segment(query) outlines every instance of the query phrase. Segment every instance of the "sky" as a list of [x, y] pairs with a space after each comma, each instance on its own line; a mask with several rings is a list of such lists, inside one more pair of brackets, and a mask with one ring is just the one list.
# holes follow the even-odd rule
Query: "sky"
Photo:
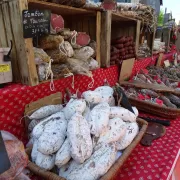
[[161, 9], [165, 10], [166, 7], [167, 9], [167, 11], [168, 13], [172, 11], [173, 18], [177, 19], [176, 20], [177, 25], [178, 24], [180, 20], [180, 0], [163, 0], [163, 6], [161, 6]]

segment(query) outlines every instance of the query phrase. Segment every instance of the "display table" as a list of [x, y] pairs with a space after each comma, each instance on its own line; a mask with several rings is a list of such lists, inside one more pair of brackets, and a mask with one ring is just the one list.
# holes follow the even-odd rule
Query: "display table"
[[[149, 179], [156, 180], [166, 180], [172, 170], [174, 164], [177, 157], [178, 152], [180, 148], [180, 118], [171, 122], [171, 126], [167, 128], [167, 132], [165, 136], [155, 141], [151, 147], [143, 147], [140, 145], [137, 146], [133, 152], [120, 171], [117, 180], [137, 180]], [[72, 77], [67, 78], [54, 81], [55, 87], [55, 91], [51, 91], [49, 86], [49, 82], [33, 87], [26, 86], [18, 84], [9, 85], [2, 89], [0, 89], [0, 129], [8, 131], [15, 135], [25, 143], [27, 139], [25, 134], [25, 130], [23, 116], [25, 105], [31, 102], [57, 92], [62, 92], [64, 95], [64, 90], [66, 87], [70, 88], [74, 93], [78, 88], [80, 92], [82, 92], [88, 89], [88, 85], [92, 80], [88, 77], [79, 75], [75, 77], [75, 88], [73, 89], [71, 88], [72, 82]], [[106, 69], [99, 69], [93, 72], [94, 84], [93, 89], [99, 86], [103, 85], [104, 80], [106, 79], [112, 87], [118, 81], [118, 69], [115, 65], [111, 67]]]
[[[120, 173], [116, 180], [147, 180], [145, 179], [152, 180], [166, 180], [168, 176], [170, 178], [171, 175], [175, 166], [179, 155], [180, 145], [180, 130], [179, 132], [180, 124], [180, 117], [175, 120], [171, 121], [171, 126], [167, 128], [166, 129], [166, 135], [158, 140], [154, 141], [151, 147], [144, 147], [140, 145], [137, 146], [122, 168], [121, 167]], [[144, 116], [144, 117], [148, 115], [146, 114], [140, 115]]]

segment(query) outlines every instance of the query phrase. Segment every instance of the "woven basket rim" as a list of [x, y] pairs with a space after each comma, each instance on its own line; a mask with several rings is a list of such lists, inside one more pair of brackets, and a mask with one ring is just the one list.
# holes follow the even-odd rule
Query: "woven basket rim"
[[129, 97], [130, 100], [136, 101], [141, 104], [144, 105], [148, 105], [148, 109], [150, 105], [152, 108], [156, 108], [157, 110], [157, 108], [162, 110], [163, 111], [167, 111], [165, 110], [171, 111], [177, 113], [179, 113], [180, 115], [180, 109], [176, 109], [168, 107], [162, 107], [156, 104], [154, 104], [150, 102], [139, 100], [135, 98]]

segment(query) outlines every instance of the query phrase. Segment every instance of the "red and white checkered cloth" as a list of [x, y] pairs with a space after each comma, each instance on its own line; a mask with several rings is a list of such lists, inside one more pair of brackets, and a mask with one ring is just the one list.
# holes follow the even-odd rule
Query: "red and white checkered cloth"
[[[180, 148], [180, 117], [176, 120], [172, 121], [171, 126], [167, 128], [167, 132], [165, 136], [155, 141], [151, 147], [143, 147], [140, 145], [137, 146], [120, 171], [118, 176], [116, 180], [152, 180], [166, 180], [170, 172], [177, 155], [178, 151]], [[92, 80], [86, 76], [77, 75], [75, 78], [75, 87], [74, 91], [71, 87], [72, 81], [72, 77], [62, 79], [54, 81], [55, 87], [55, 91], [50, 91], [49, 83], [40, 84], [40, 85], [33, 87], [17, 84], [13, 84], [6, 87], [0, 90], [0, 129], [8, 131], [12, 133], [18, 137], [22, 141], [26, 142], [26, 138], [25, 129], [24, 123], [22, 119], [24, 111], [25, 105], [56, 92], [62, 92], [64, 95], [64, 91], [67, 87], [74, 92], [79, 88], [79, 91], [82, 92], [88, 89], [88, 85]], [[106, 69], [98, 69], [93, 72], [94, 84], [93, 89], [99, 86], [103, 85], [104, 79], [108, 79], [107, 80], [112, 87], [118, 81], [118, 69], [115, 65], [111, 67]], [[143, 61], [144, 65], [140, 66], [136, 65], [134, 71], [140, 68], [145, 68], [148, 64], [149, 60], [147, 59], [148, 62]]]

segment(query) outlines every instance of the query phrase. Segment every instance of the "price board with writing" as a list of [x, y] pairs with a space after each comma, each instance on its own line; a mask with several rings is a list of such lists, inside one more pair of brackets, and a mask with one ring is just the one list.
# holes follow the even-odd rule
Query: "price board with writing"
[[23, 18], [23, 26], [24, 38], [31, 38], [39, 36], [46, 35], [50, 33], [50, 27], [51, 11], [47, 10], [23, 10], [22, 14]]

